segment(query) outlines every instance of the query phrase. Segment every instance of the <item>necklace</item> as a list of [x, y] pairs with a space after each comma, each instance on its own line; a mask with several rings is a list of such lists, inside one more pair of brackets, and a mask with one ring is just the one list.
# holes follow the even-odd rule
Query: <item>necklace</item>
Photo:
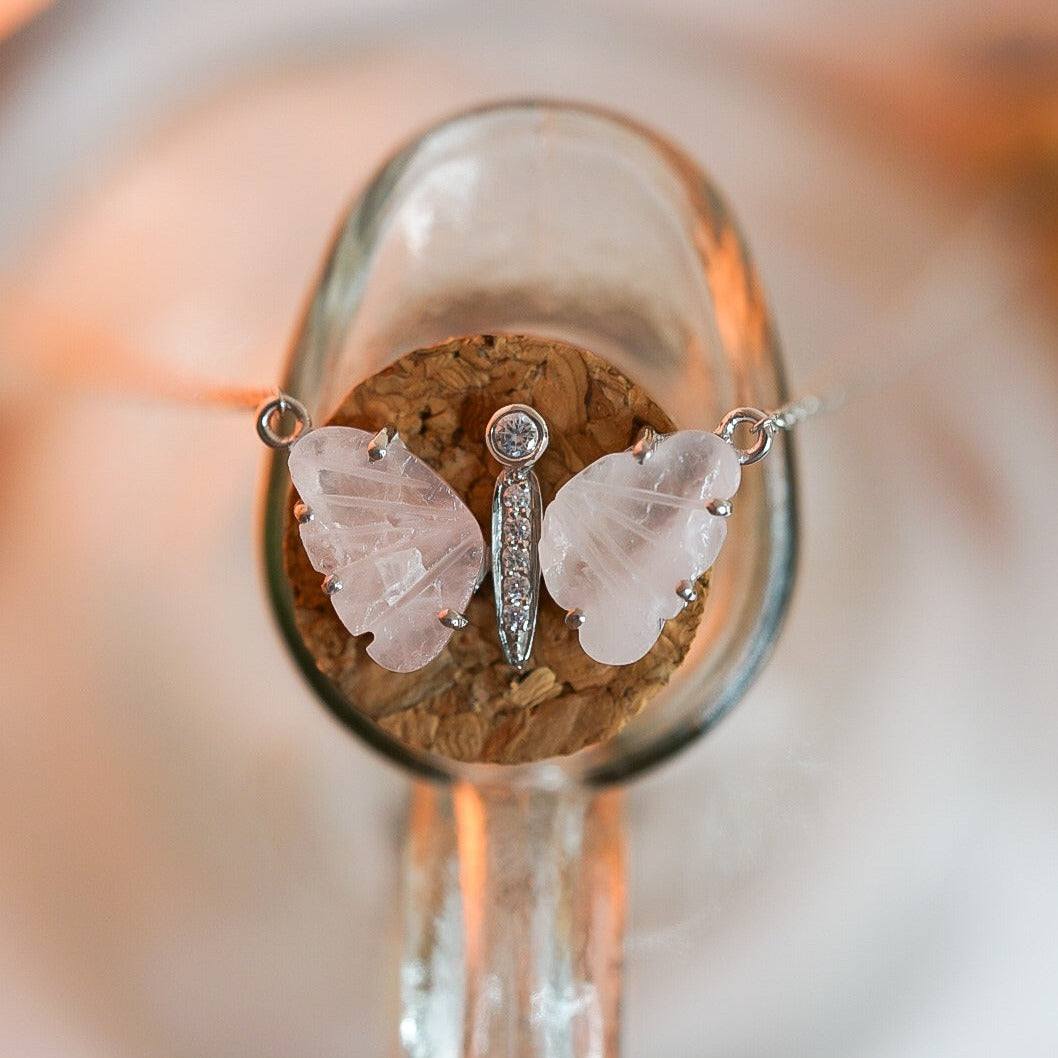
[[[499, 536], [491, 535], [501, 546], [493, 548], [492, 563], [482, 563], [484, 548], [480, 552], [469, 588], [474, 588], [474, 582], [478, 582], [484, 566], [492, 565], [493, 579], [500, 573], [499, 582], [508, 589], [506, 602], [511, 604], [508, 610], [504, 610], [504, 598], [501, 591], [497, 604], [495, 620], [502, 646], [506, 647], [506, 660], [514, 671], [525, 665], [532, 646], [530, 632], [533, 622], [516, 617], [518, 612], [525, 614], [532, 611], [534, 596], [533, 590], [535, 577], [533, 563], [540, 555], [539, 546], [517, 549], [510, 547], [511, 540], [503, 538], [504, 517], [499, 519]], [[734, 428], [748, 433], [749, 437], [743, 436], [744, 447], [737, 451], [748, 452], [758, 444], [770, 444], [779, 435], [786, 432], [801, 422], [838, 407], [858, 390], [881, 384], [885, 379], [871, 378], [866, 371], [859, 380], [845, 378], [842, 385], [833, 385], [833, 378], [842, 378], [841, 371], [823, 376], [832, 384], [815, 388], [807, 395], [795, 401], [783, 402], [774, 407], [735, 409]], [[617, 462], [637, 473], [647, 474], [662, 464], [672, 450], [675, 435], [667, 436], [656, 448], [649, 436], [633, 439], [632, 449], [639, 443], [639, 455], [648, 455], [641, 463], [634, 452]], [[691, 602], [697, 590], [694, 585], [695, 575], [700, 572], [701, 561], [685, 567], [686, 573], [670, 578], [672, 582], [667, 584], [659, 580], [653, 585], [654, 599], [667, 598], [669, 606], [681, 607]], [[432, 622], [442, 629], [441, 635], [451, 639], [451, 633], [463, 631], [460, 627], [465, 617], [461, 594], [467, 590], [466, 585], [449, 606], [447, 599], [435, 608], [423, 612], [430, 621], [423, 621], [421, 627], [425, 627]], [[575, 595], [568, 599], [567, 618], [571, 633], [577, 633], [582, 642], [602, 626], [608, 613], [606, 608], [592, 616]], [[216, 405], [221, 404], [244, 406], [257, 403], [257, 395], [242, 391], [210, 391], [193, 387], [180, 387], [179, 392], [170, 393], [182, 399], [193, 399]], [[713, 526], [716, 532], [701, 535], [712, 536], [714, 545], [726, 517], [721, 506], [715, 505], [725, 503], [730, 497], [715, 495], [707, 498], [698, 496], [703, 505], [714, 504], [714, 508], [702, 515], [719, 524]], [[513, 504], [504, 506], [501, 493], [499, 506], [505, 511], [523, 509], [515, 501], [525, 491], [514, 487], [524, 483], [511, 479], [509, 496]], [[743, 680], [726, 690], [717, 711], [722, 711], [744, 685]], [[554, 540], [548, 536], [544, 539], [545, 551], [552, 555], [546, 563], [549, 570], [555, 567]], [[941, 259], [941, 272], [946, 262], [943, 258], [958, 257], [958, 241], [945, 247]], [[667, 616], [648, 613], [644, 624], [655, 632], [660, 620], [666, 620]], [[349, 585], [342, 585], [339, 578], [328, 586], [334, 590], [332, 598], [338, 598], [349, 591]], [[375, 451], [385, 453], [392, 438], [387, 432], [375, 445]], [[533, 500], [533, 491], [530, 483], [528, 490], [530, 498], [528, 510], [538, 510], [542, 524], [545, 515]], [[518, 550], [523, 557], [509, 559], [513, 564], [506, 567], [502, 565], [505, 550], [512, 555]], [[718, 439], [734, 452], [733, 436], [724, 437], [722, 428]], [[621, 456], [620, 446], [616, 446], [599, 459], [608, 459]], [[575, 505], [572, 522], [594, 525], [593, 521], [577, 517]], [[396, 573], [391, 585], [383, 585], [383, 594], [402, 581]], [[376, 429], [362, 446], [364, 450], [379, 436]], [[620, 656], [603, 654], [606, 659], [625, 664], [625, 659]], [[596, 570], [596, 576], [600, 576], [609, 568], [602, 562]], [[379, 470], [387, 464], [384, 453], [374, 469]], [[889, 364], [889, 374], [899, 373], [900, 365]], [[269, 421], [274, 413], [282, 410], [282, 405], [272, 407], [268, 414]], [[625, 510], [617, 512], [621, 517], [636, 519]], [[473, 439], [472, 445], [480, 446], [483, 439], [480, 435]], [[754, 651], [754, 665], [759, 664], [759, 648]], [[306, 440], [310, 439], [321, 431], [306, 432]], [[147, 384], [157, 392], [163, 388], [153, 383]], [[596, 642], [592, 649], [601, 654], [600, 644]], [[539, 458], [547, 458], [541, 447], [537, 453]], [[530, 536], [533, 535], [533, 519], [529, 518]], [[526, 468], [515, 466], [507, 469], [518, 472]], [[422, 638], [416, 630], [408, 638]], [[580, 506], [581, 513], [586, 508], [582, 495]], [[475, 548], [473, 543], [467, 552], [473, 555]], [[623, 487], [637, 488], [636, 483], [630, 486], [625, 483]], [[608, 638], [612, 642], [616, 638], [612, 633]], [[562, 595], [562, 585], [555, 590]], [[525, 581], [529, 582], [530, 590], [526, 590]], [[293, 394], [299, 396], [298, 390], [294, 387]], [[581, 479], [582, 485], [591, 479]], [[542, 571], [547, 584], [546, 570]], [[936, 271], [934, 262], [930, 269]], [[409, 456], [413, 454], [406, 446]], [[309, 421], [305, 414], [305, 425]], [[915, 283], [909, 284], [913, 290]], [[611, 492], [614, 482], [610, 482]]]
[[[464, 609], [491, 566], [499, 638], [506, 662], [520, 671], [530, 659], [542, 576], [552, 597], [566, 609], [565, 624], [578, 633], [585, 652], [602, 664], [625, 665], [638, 661], [654, 646], [665, 622], [698, 597], [694, 585], [720, 553], [742, 466], [754, 464], [768, 455], [775, 437], [808, 415], [804, 401], [768, 412], [742, 406], [726, 414], [714, 433], [687, 430], [663, 436], [647, 425], [626, 453], [600, 457], [566, 483], [544, 513], [534, 465], [544, 454], [550, 441], [545, 417], [525, 404], [499, 408], [489, 420], [483, 443], [502, 468], [492, 496], [490, 558], [474, 516], [451, 488], [408, 449], [392, 426], [372, 432], [338, 425], [313, 430], [307, 408], [293, 397], [278, 392], [257, 409], [257, 433], [267, 446], [288, 451], [290, 475], [300, 498], [293, 508], [312, 567], [325, 574], [322, 586], [351, 635], [374, 634], [368, 653], [382, 667], [397, 672], [414, 671], [435, 660], [454, 632], [469, 624]], [[752, 442], [742, 449], [733, 440], [739, 427], [747, 428]], [[279, 421], [288, 414], [294, 419], [290, 432], [280, 432]], [[640, 566], [653, 578], [644, 583]]]

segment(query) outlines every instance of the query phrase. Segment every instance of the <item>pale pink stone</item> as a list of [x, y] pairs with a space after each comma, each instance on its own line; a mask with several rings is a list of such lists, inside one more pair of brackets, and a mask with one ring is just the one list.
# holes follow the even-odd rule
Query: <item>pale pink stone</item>
[[407, 449], [399, 436], [390, 441], [384, 457], [371, 462], [366, 449], [375, 434], [348, 427], [324, 427], [310, 431], [291, 448], [288, 467], [295, 488], [313, 516], [301, 526], [301, 537], [310, 561], [317, 571], [335, 577], [342, 587], [330, 597], [338, 616], [352, 635], [374, 634], [367, 652], [379, 665], [396, 672], [414, 671], [436, 658], [453, 633], [437, 619], [440, 610], [465, 610], [483, 569], [484, 540], [475, 518], [449, 485]]
[[542, 572], [549, 593], [562, 608], [582, 610], [585, 620], [579, 632], [582, 649], [596, 661], [616, 665], [630, 664], [645, 655], [659, 638], [664, 621], [677, 615], [685, 605], [675, 592], [679, 581], [697, 579], [715, 561], [726, 535], [726, 520], [707, 511], [709, 501], [732, 498], [740, 482], [740, 466], [733, 448], [711, 432], [683, 431], [661, 438], [650, 458], [640, 464], [630, 451], [604, 456], [584, 469], [562, 487], [544, 514], [539, 552]]

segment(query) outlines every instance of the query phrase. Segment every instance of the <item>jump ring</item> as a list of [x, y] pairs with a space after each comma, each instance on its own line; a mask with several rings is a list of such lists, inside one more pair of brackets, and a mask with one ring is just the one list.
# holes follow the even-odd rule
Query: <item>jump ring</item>
[[[311, 428], [311, 417], [306, 407], [294, 398], [280, 392], [260, 405], [257, 411], [256, 422], [257, 433], [264, 444], [272, 448], [279, 449], [289, 448]], [[291, 430], [286, 433], [280, 433], [277, 428], [279, 420], [287, 413], [293, 414], [295, 422]]]
[[[779, 427], [774, 418], [767, 413], [753, 407], [741, 407], [733, 410], [725, 416], [715, 431], [721, 439], [733, 446], [741, 465], [753, 464], [764, 458], [770, 450], [774, 435]], [[748, 448], [741, 448], [733, 443], [734, 430], [743, 425], [748, 425], [756, 435], [755, 443]]]

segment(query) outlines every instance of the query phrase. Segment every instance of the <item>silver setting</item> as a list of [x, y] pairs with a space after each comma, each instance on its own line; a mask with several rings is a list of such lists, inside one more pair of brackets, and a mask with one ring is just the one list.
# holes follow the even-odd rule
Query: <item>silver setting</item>
[[573, 630], [578, 630], [585, 624], [586, 618], [582, 610], [576, 608], [568, 611], [564, 618], [564, 622], [567, 627]]
[[[287, 449], [312, 428], [311, 417], [307, 409], [302, 403], [277, 390], [275, 395], [262, 403], [258, 408], [256, 414], [256, 427], [259, 438], [269, 447], [276, 449]], [[287, 415], [292, 415], [294, 420], [293, 426], [286, 432], [279, 431], [281, 422]]]
[[714, 516], [726, 518], [731, 516], [733, 509], [732, 501], [725, 499], [714, 499], [706, 505], [707, 511]]
[[296, 520], [301, 526], [310, 523], [314, 518], [314, 513], [310, 507], [302, 501], [299, 501], [294, 504], [293, 510], [293, 514]]
[[499, 639], [506, 661], [519, 670], [528, 662], [532, 648], [538, 611], [540, 575], [538, 548], [543, 510], [539, 482], [531, 468], [546, 450], [549, 439], [547, 424], [541, 415], [530, 406], [514, 404], [501, 408], [489, 420], [485, 439], [488, 450], [504, 468], [497, 480], [493, 496], [491, 526], [492, 570]]
[[684, 603], [688, 604], [697, 600], [698, 594], [693, 582], [685, 579], [677, 583], [675, 590], [676, 594]]
[[[775, 435], [783, 426], [775, 416], [752, 407], [739, 407], [726, 414], [715, 432], [723, 440], [735, 449], [740, 465], [750, 465], [764, 458], [769, 452]], [[748, 448], [742, 448], [734, 444], [733, 438], [735, 431], [739, 426], [748, 426], [751, 433], [756, 434], [756, 441]]]
[[497, 479], [493, 497], [491, 531], [492, 570], [500, 644], [507, 663], [521, 670], [528, 661], [532, 648], [538, 611], [540, 574], [538, 551], [542, 513], [542, 503], [538, 481], [535, 474], [524, 469], [508, 468]]
[[324, 594], [330, 597], [342, 590], [343, 585], [339, 578], [333, 573], [324, 578], [321, 586]]
[[397, 434], [396, 429], [390, 426], [385, 426], [377, 433], [368, 444], [367, 450], [370, 461], [376, 462], [385, 457], [388, 447]]
[[440, 623], [449, 629], [458, 630], [466, 628], [469, 623], [468, 617], [462, 612], [449, 608], [445, 608], [440, 611], [437, 616]]
[[546, 451], [549, 441], [549, 434], [546, 422], [536, 410], [527, 405], [513, 404], [498, 409], [487, 423], [485, 442], [490, 454], [504, 467], [530, 468]]
[[656, 431], [650, 426], [644, 426], [640, 432], [632, 448], [632, 454], [638, 463], [643, 464], [650, 459], [657, 447], [660, 437]]

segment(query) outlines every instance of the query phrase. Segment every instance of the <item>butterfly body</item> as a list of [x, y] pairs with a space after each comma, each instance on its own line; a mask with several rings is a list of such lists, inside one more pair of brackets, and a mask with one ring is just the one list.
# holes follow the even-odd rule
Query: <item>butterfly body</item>
[[496, 597], [497, 625], [501, 648], [508, 663], [521, 670], [528, 661], [531, 653], [537, 617], [540, 574], [538, 545], [542, 515], [542, 505], [539, 483], [534, 473], [527, 468], [510, 468], [500, 475], [495, 486], [491, 519], [493, 584]]

